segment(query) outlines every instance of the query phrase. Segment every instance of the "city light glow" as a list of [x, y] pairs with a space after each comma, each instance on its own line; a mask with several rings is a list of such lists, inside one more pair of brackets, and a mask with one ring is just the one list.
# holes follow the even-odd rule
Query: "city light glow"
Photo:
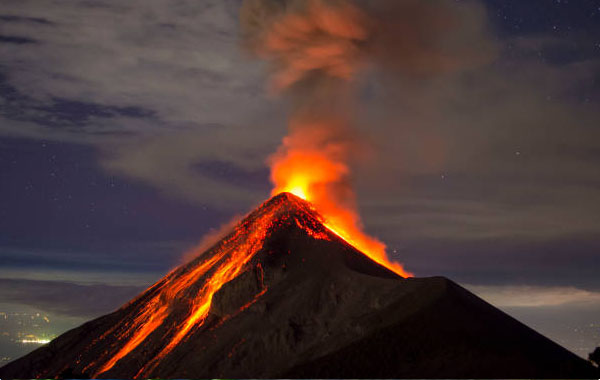
[[37, 339], [23, 339], [19, 341], [20, 343], [29, 344], [46, 344], [50, 342], [52, 340], [48, 339], [41, 339], [35, 338]]

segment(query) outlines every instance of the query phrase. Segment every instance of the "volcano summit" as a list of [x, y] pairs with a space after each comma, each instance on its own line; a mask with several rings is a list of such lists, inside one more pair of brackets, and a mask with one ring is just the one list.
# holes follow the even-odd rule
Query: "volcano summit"
[[369, 377], [373, 378], [404, 377], [486, 378], [541, 377], [594, 377], [595, 370], [591, 365], [445, 278], [404, 278], [368, 258], [326, 227], [321, 217], [308, 202], [288, 193], [282, 193], [267, 201], [238, 224], [229, 235], [192, 261], [174, 270], [120, 309], [67, 332], [46, 345], [0, 369], [2, 378], [92, 377], [103, 378], [178, 378]]

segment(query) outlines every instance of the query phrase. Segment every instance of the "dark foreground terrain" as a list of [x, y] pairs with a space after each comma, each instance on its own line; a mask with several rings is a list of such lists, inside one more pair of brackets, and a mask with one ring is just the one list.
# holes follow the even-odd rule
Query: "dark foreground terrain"
[[[490, 305], [448, 279], [441, 277], [404, 279], [372, 261], [325, 228], [309, 204], [289, 194], [279, 194], [252, 213], [223, 240], [194, 260], [171, 273], [138, 297], [115, 312], [87, 323], [60, 336], [47, 345], [0, 369], [1, 378], [70, 377], [130, 378], [134, 377], [191, 378], [329, 378], [589, 378], [597, 376], [596, 370], [587, 362]], [[205, 318], [184, 329], [208, 283], [215, 280], [215, 273], [242, 251], [249, 253], [233, 277], [215, 293]], [[202, 269], [210, 260], [214, 261], [209, 270]], [[186, 331], [179, 341], [176, 334]]]

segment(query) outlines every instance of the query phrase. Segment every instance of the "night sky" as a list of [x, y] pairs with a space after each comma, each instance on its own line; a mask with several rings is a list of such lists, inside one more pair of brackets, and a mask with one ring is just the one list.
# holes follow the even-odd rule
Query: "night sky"
[[[114, 309], [182, 262], [186, 251], [235, 216], [245, 214], [270, 195], [269, 171], [265, 161], [286, 134], [287, 102], [265, 89], [267, 68], [241, 47], [238, 24], [240, 0], [103, 1], [1, 0], [0, 5], [0, 312], [40, 312], [49, 315], [59, 332]], [[361, 91], [358, 105], [359, 133], [371, 146], [369, 162], [357, 167], [353, 177], [366, 230], [386, 242], [390, 254], [418, 276], [442, 275], [452, 279], [583, 357], [600, 343], [600, 0], [486, 0], [481, 2], [456, 0], [466, 7], [477, 7], [487, 43], [495, 48], [487, 61], [433, 77], [386, 78], [388, 74], [374, 68], [359, 78]], [[20, 352], [8, 343], [0, 343], [0, 358]]]

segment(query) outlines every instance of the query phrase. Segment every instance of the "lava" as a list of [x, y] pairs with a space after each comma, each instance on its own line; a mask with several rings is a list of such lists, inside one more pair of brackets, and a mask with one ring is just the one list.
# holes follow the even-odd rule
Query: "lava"
[[384, 243], [368, 235], [362, 231], [359, 215], [353, 207], [351, 202], [340, 200], [339, 192], [345, 192], [346, 197], [353, 196], [352, 189], [345, 185], [349, 170], [343, 160], [330, 153], [331, 149], [307, 149], [303, 147], [297, 147], [294, 143], [296, 135], [293, 134], [284, 140], [283, 149], [273, 156], [271, 160], [271, 179], [275, 186], [272, 191], [272, 195], [276, 195], [282, 192], [289, 192], [305, 200], [309, 201], [324, 218], [324, 225], [347, 242], [376, 262], [403, 277], [413, 277], [411, 273], [405, 270], [400, 263], [390, 261], [386, 254], [386, 247]]
[[[203, 326], [210, 311], [214, 295], [225, 285], [247, 269], [256, 253], [262, 248], [269, 233], [276, 225], [291, 223], [304, 231], [307, 235], [320, 240], [331, 240], [334, 233], [381, 264], [404, 276], [406, 272], [398, 270], [376, 253], [385, 254], [383, 244], [365, 235], [351, 223], [356, 223], [355, 214], [347, 210], [336, 208], [334, 203], [327, 203], [323, 192], [316, 191], [311, 181], [310, 172], [294, 161], [292, 165], [297, 167], [298, 176], [290, 178], [289, 185], [293, 194], [307, 200], [318, 200], [316, 204], [305, 202], [293, 196], [283, 194], [265, 203], [236, 226], [231, 234], [226, 237], [217, 245], [188, 264], [175, 269], [141, 295], [123, 307], [123, 311], [131, 310], [127, 322], [110, 330], [110, 334], [94, 342], [86, 351], [105, 339], [112, 339], [109, 347], [101, 356], [83, 369], [91, 371], [93, 377], [102, 376], [137, 349], [151, 337], [157, 338], [162, 344], [155, 355], [141, 366], [135, 377], [140, 378], [152, 373], [159, 364], [183, 341], [195, 331]], [[335, 179], [336, 175], [326, 170], [339, 170], [341, 176], [346, 172], [341, 163], [329, 162], [315, 151], [308, 155], [301, 153], [292, 157], [310, 165], [309, 156], [321, 163], [321, 179]], [[243, 311], [254, 303], [268, 291], [261, 278], [261, 290], [237, 312]], [[182, 317], [173, 318], [174, 310], [185, 310]], [[263, 267], [256, 266], [261, 277]], [[301, 212], [289, 212], [290, 208]], [[139, 301], [143, 306], [136, 306]]]
[[[294, 223], [309, 235], [317, 239], [330, 239], [326, 230], [318, 226], [315, 220], [321, 221], [320, 217], [309, 205], [293, 197], [282, 196], [273, 204], [267, 202], [235, 228], [233, 233], [225, 238], [220, 244], [199, 257], [189, 264], [174, 270], [140, 296], [122, 308], [126, 308], [139, 301], [144, 303], [144, 307], [134, 309], [141, 310], [137, 315], [131, 315], [131, 321], [119, 330], [110, 330], [115, 340], [112, 346], [105, 355], [87, 366], [84, 370], [93, 369], [93, 377], [97, 377], [112, 369], [122, 359], [126, 357], [161, 327], [167, 326], [167, 331], [160, 339], [165, 343], [158, 353], [141, 367], [135, 377], [142, 377], [153, 370], [168, 354], [194, 330], [203, 325], [210, 310], [214, 294], [224, 285], [247, 269], [247, 265], [252, 258], [263, 246], [264, 240], [274, 225], [289, 222]], [[183, 303], [187, 306], [188, 312], [184, 319], [171, 326], [167, 319], [175, 307]], [[284, 199], [311, 216], [303, 219], [286, 213], [279, 206]], [[268, 291], [264, 284], [262, 290], [239, 311], [246, 309]], [[202, 282], [201, 287], [192, 294], [189, 293], [194, 283]]]
[[150, 335], [159, 326], [160, 326], [168, 314], [168, 306], [191, 284], [196, 281], [208, 271], [218, 260], [222, 258], [222, 255], [216, 255], [187, 273], [183, 274], [178, 278], [175, 276], [176, 271], [170, 273], [166, 278], [173, 278], [173, 281], [165, 281], [165, 285], [147, 303], [147, 305], [138, 316], [134, 317], [133, 323], [121, 334], [117, 334], [118, 341], [125, 340], [126, 342], [117, 353], [112, 356], [99, 370], [95, 372], [94, 377], [101, 373], [108, 371], [122, 358], [126, 356]]
[[[216, 320], [216, 325], [222, 324], [249, 308], [269, 292], [260, 260], [252, 260], [265, 245], [265, 241], [275, 231], [290, 227], [297, 228], [308, 237], [319, 240], [336, 241], [339, 237], [359, 249], [369, 237], [352, 230], [342, 229], [348, 227], [335, 219], [325, 219], [315, 205], [289, 193], [284, 193], [275, 196], [251, 213], [234, 227], [232, 232], [207, 251], [198, 253], [196, 258], [187, 264], [173, 270], [143, 293], [118, 310], [120, 322], [114, 324], [80, 351], [76, 364], [83, 363], [81, 373], [92, 378], [109, 376], [135, 363], [134, 378], [145, 378], [160, 370], [160, 366], [176, 348], [205, 325], [216, 293], [225, 285], [244, 272], [254, 269], [259, 285], [255, 294], [234, 310]], [[299, 165], [297, 173], [306, 175], [293, 178], [290, 182], [299, 189], [295, 194], [309, 199], [321, 199], [319, 205], [331, 215], [332, 206], [322, 202], [323, 198], [316, 197], [319, 193], [310, 182], [310, 171], [303, 171]], [[340, 163], [331, 162], [319, 168], [339, 169], [342, 174], [345, 170]], [[323, 178], [336, 178], [323, 170]], [[351, 213], [344, 214], [339, 210], [337, 216], [352, 217]], [[312, 156], [315, 160], [323, 159], [313, 151]], [[207, 329], [214, 328], [215, 324], [211, 324]], [[297, 157], [308, 157], [301, 154]]]

